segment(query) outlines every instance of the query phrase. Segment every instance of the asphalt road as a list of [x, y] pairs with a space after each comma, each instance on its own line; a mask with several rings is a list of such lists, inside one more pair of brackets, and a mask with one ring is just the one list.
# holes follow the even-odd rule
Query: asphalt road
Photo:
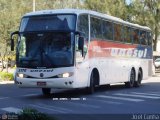
[[[107, 115], [118, 114], [133, 114], [131, 115], [138, 114], [160, 114], [160, 77], [153, 77], [148, 80], [144, 80], [141, 87], [137, 88], [125, 88], [124, 84], [113, 85], [110, 87], [99, 87], [93, 95], [87, 95], [84, 90], [53, 90], [51, 96], [46, 97], [41, 94], [41, 89], [19, 88], [13, 84], [6, 84], [0, 85], [0, 114], [3, 114], [7, 112], [18, 112], [25, 108], [33, 108], [38, 110], [41, 112], [49, 114], [64, 115], [91, 115], [90, 119], [96, 119], [95, 115], [104, 115], [109, 114]], [[160, 120], [160, 115], [159, 118]]]

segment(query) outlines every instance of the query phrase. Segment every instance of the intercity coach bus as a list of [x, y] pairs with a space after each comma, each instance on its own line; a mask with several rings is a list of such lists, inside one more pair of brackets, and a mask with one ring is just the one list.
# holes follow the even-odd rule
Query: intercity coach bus
[[128, 87], [139, 87], [141, 83], [142, 79], [146, 79], [152, 75], [152, 38], [151, 29], [145, 26], [142, 26], [125, 21], [119, 18], [89, 10], [69, 9], [59, 9], [57, 10], [46, 10], [28, 13], [23, 16], [21, 22], [19, 30], [11, 34], [11, 50], [14, 50], [15, 35], [18, 36], [16, 48], [16, 62], [17, 68], [14, 76], [15, 82], [19, 87], [41, 88], [44, 95], [49, 95], [51, 92], [51, 88], [86, 88], [88, 93], [93, 93], [96, 86], [105, 85], [116, 83], [124, 83]]

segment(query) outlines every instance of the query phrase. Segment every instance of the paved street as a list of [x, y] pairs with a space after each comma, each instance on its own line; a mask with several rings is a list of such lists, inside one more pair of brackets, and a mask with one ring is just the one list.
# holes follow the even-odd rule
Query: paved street
[[48, 97], [44, 97], [41, 92], [41, 89], [21, 89], [16, 86], [12, 84], [1, 84], [0, 87], [0, 113], [11, 112], [18, 112], [22, 110], [24, 108], [34, 108], [40, 111], [41, 112], [49, 114], [129, 114], [144, 113], [148, 113], [152, 114], [159, 113], [160, 109], [160, 77], [153, 77], [148, 80], [144, 80], [142, 85], [140, 88], [136, 88], [128, 89], [130, 88], [125, 88], [124, 84], [121, 84], [113, 85], [110, 87], [104, 87], [98, 88], [94, 94], [92, 95], [87, 95], [84, 90], [53, 90], [53, 94], [52, 95]]

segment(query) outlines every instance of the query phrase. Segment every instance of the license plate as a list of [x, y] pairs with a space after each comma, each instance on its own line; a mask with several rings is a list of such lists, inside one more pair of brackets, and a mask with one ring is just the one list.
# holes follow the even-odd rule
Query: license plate
[[37, 86], [46, 86], [46, 82], [37, 82]]

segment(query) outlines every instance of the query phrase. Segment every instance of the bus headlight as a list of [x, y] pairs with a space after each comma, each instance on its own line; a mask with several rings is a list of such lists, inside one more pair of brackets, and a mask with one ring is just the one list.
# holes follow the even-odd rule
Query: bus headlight
[[27, 75], [21, 73], [17, 73], [17, 77], [23, 78], [27, 78]]
[[71, 72], [69, 73], [65, 73], [57, 75], [59, 78], [65, 78], [70, 77], [74, 74]]

